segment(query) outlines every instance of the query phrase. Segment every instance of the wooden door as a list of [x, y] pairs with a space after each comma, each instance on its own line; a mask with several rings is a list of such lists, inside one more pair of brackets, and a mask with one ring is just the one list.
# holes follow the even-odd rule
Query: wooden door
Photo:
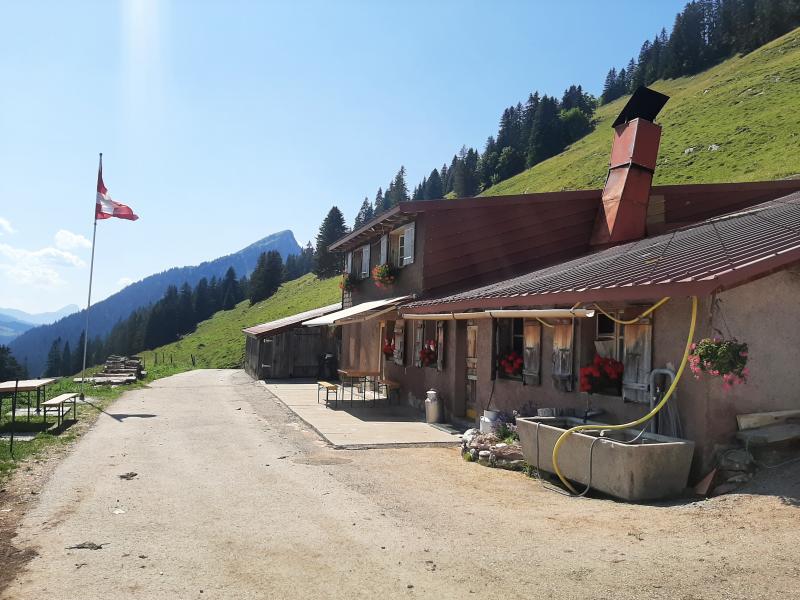
[[472, 321], [468, 321], [466, 329], [466, 379], [465, 383], [466, 387], [465, 416], [471, 419], [477, 418], [477, 392], [478, 356], [477, 348], [478, 332], [478, 326]]

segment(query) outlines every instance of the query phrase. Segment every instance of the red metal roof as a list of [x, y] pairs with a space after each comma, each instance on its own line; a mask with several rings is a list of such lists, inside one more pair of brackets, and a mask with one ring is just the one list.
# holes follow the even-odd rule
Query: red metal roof
[[497, 283], [442, 298], [418, 301], [404, 306], [403, 312], [434, 312], [475, 308], [499, 308], [509, 306], [537, 306], [599, 300], [629, 300], [684, 295], [705, 295], [717, 290], [732, 287], [774, 271], [800, 259], [800, 191], [787, 196], [664, 234], [617, 246]]
[[300, 326], [302, 322], [315, 318], [320, 317], [341, 309], [341, 302], [327, 306], [318, 308], [303, 312], [287, 317], [247, 328], [242, 330], [245, 334], [260, 338], [269, 335], [275, 335], [293, 328]]
[[[544, 218], [558, 218], [563, 214], [588, 211], [592, 219], [600, 205], [602, 190], [597, 189], [523, 194], [515, 195], [417, 201], [404, 202], [379, 215], [361, 227], [347, 234], [329, 246], [332, 251], [348, 251], [398, 227], [413, 220], [417, 214], [435, 211], [458, 211], [460, 219], [467, 219], [464, 210], [475, 209], [476, 214], [486, 209], [511, 213], [515, 210], [535, 210], [542, 213]], [[660, 196], [664, 197], [665, 222], [661, 231], [693, 223], [721, 214], [746, 207], [796, 191], [800, 189], [800, 180], [781, 180], [740, 183], [685, 184], [676, 185], [653, 186], [650, 193], [651, 198]], [[588, 250], [589, 241], [587, 237], [581, 252]], [[487, 233], [491, 234], [491, 228], [487, 228]]]

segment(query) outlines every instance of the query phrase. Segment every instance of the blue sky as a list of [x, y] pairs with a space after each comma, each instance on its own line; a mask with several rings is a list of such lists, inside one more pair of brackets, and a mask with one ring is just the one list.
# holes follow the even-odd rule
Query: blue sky
[[451, 157], [462, 144], [482, 147], [487, 136], [495, 133], [502, 108], [525, 99], [531, 90], [559, 95], [573, 82], [598, 95], [609, 66], [623, 64], [664, 25], [668, 28], [685, 1], [608, 1], [274, 2], [160, 0], [41, 2], [3, 2], [0, 21], [0, 305], [38, 312], [85, 301], [98, 151], [104, 153], [104, 177], [112, 197], [133, 207], [142, 218], [134, 223], [113, 219], [99, 223], [94, 298], [101, 299], [129, 282], [170, 267], [196, 263], [232, 252], [270, 233], [291, 228], [301, 244], [313, 238], [326, 211], [336, 203], [351, 222], [363, 198], [387, 184], [402, 163], [408, 169], [410, 186]]

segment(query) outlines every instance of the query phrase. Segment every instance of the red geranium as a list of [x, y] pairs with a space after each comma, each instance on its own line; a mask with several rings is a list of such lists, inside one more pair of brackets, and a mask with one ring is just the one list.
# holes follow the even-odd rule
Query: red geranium
[[596, 393], [611, 390], [619, 391], [624, 370], [624, 364], [612, 358], [605, 358], [596, 354], [591, 365], [580, 368], [580, 388], [581, 392]]
[[509, 376], [518, 376], [522, 371], [524, 364], [524, 358], [515, 351], [511, 351], [500, 359], [499, 364], [504, 373]]

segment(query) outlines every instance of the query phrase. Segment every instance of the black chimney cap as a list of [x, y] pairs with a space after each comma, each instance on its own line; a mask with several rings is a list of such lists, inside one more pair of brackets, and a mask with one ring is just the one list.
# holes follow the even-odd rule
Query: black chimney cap
[[633, 94], [621, 112], [613, 123], [612, 128], [637, 118], [642, 118], [652, 122], [669, 99], [669, 97], [656, 91], [641, 85]]

